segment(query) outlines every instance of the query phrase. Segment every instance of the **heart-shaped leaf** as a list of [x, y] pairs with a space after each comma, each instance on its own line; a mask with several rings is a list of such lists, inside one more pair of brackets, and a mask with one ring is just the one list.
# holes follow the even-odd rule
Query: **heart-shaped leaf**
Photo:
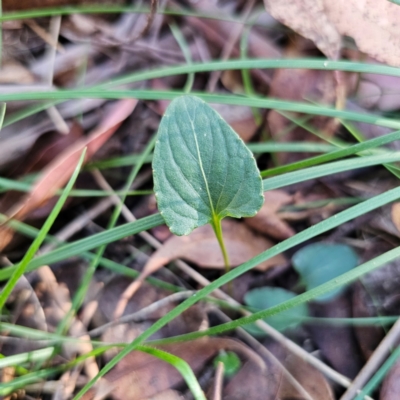
[[187, 235], [197, 227], [210, 223], [215, 227], [223, 217], [229, 216], [237, 218], [254, 216], [263, 204], [263, 196], [262, 181], [254, 157], [237, 134], [233, 130], [212, 108], [200, 99], [192, 96], [183, 96], [174, 100], [167, 109], [160, 125], [153, 161], [154, 184], [158, 207], [171, 231], [177, 235]]
[[[279, 287], [261, 287], [249, 291], [244, 295], [244, 303], [256, 310], [261, 310], [269, 308], [296, 297], [296, 294], [292, 292]], [[301, 324], [301, 317], [308, 317], [308, 309], [307, 304], [300, 304], [299, 306], [282, 312], [276, 315], [264, 319], [263, 320], [279, 331], [283, 331], [289, 328], [293, 328]], [[266, 336], [265, 332], [263, 331], [254, 324], [249, 324], [243, 327], [254, 335], [257, 336]]]
[[[355, 268], [358, 264], [358, 259], [357, 255], [352, 248], [344, 244], [320, 243], [315, 243], [304, 247], [295, 253], [292, 259], [293, 266], [300, 276], [308, 291]], [[328, 301], [333, 299], [339, 295], [345, 288], [340, 287], [316, 298], [317, 301]]]

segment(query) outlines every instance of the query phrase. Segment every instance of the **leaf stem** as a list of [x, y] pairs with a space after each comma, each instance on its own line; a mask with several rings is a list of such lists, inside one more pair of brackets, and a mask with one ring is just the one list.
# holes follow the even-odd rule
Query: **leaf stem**
[[218, 215], [213, 215], [213, 219], [211, 224], [212, 226], [216, 236], [223, 255], [224, 263], [225, 267], [225, 271], [227, 274], [230, 270], [230, 263], [229, 258], [224, 241], [221, 223], [222, 219], [217, 216]]

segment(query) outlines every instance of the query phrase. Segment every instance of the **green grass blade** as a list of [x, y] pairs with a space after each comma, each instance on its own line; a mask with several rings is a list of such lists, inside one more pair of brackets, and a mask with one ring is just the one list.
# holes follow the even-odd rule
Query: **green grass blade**
[[399, 358], [400, 356], [400, 346], [398, 346], [391, 354], [381, 367], [379, 369], [365, 386], [363, 390], [358, 394], [355, 400], [363, 400], [364, 396], [372, 393], [378, 386], [385, 377], [389, 371]]
[[[331, 61], [324, 59], [283, 59], [278, 60], [264, 59], [247, 59], [243, 60], [213, 61], [212, 62], [161, 68], [150, 71], [142, 71], [127, 75], [93, 87], [92, 89], [98, 88], [98, 89], [151, 79], [182, 74], [187, 74], [199, 72], [206, 72], [230, 69], [232, 70], [237, 69], [241, 70], [246, 69], [258, 68], [262, 69], [267, 68], [303, 68], [329, 70], [337, 70], [378, 74], [396, 76], [400, 76], [398, 68], [381, 65], [362, 63], [358, 63], [343, 61]], [[56, 104], [61, 101], [53, 100], [40, 105], [36, 105], [28, 108], [8, 117], [5, 122], [5, 126], [25, 117], [36, 113], [52, 105]]]
[[[192, 65], [192, 59], [189, 47], [181, 31], [178, 26], [174, 23], [170, 24], [170, 28], [172, 32], [174, 37], [178, 44], [184, 56], [185, 60], [188, 65]], [[185, 93], [189, 93], [192, 89], [194, 81], [194, 77], [195, 77], [194, 73], [189, 73], [183, 90]]]
[[[192, 94], [209, 103], [215, 103], [245, 106], [303, 113], [307, 114], [318, 115], [373, 124], [395, 129], [400, 129], [400, 122], [394, 119], [387, 118], [377, 115], [336, 109], [331, 107], [319, 105], [318, 106], [305, 103], [269, 98], [257, 98], [234, 95], [212, 94], [200, 92], [193, 92]], [[186, 93], [179, 91], [134, 90], [113, 90], [95, 89], [78, 89], [22, 93], [4, 94], [0, 94], [0, 101], [43, 100], [65, 100], [70, 99], [93, 98], [112, 99], [135, 98], [141, 100], [172, 100]]]
[[[76, 256], [100, 246], [107, 244], [152, 228], [164, 224], [164, 220], [160, 214], [154, 214], [134, 222], [125, 224], [109, 230], [97, 234], [90, 237], [67, 244], [44, 255], [37, 257], [30, 261], [26, 268], [26, 271], [31, 271], [36, 269], [43, 265], [50, 264], [67, 259], [71, 257]], [[0, 281], [7, 279], [13, 274], [16, 269], [20, 267], [20, 263], [16, 265], [0, 270]]]
[[1, 103], [0, 108], [0, 132], [3, 126], [6, 110], [6, 103]]
[[275, 189], [296, 183], [325, 176], [358, 168], [362, 168], [370, 166], [378, 165], [389, 162], [400, 161], [400, 152], [392, 152], [394, 153], [380, 155], [366, 156], [359, 158], [354, 158], [346, 160], [338, 161], [293, 172], [263, 180], [264, 191]]
[[294, 69], [336, 70], [341, 71], [378, 74], [393, 76], [400, 76], [399, 68], [382, 65], [345, 61], [333, 61], [320, 58], [298, 59], [251, 59], [250, 58], [237, 60], [213, 61], [202, 63], [197, 63], [158, 68], [153, 70], [136, 72], [112, 80], [108, 83], [108, 87], [112, 86], [171, 76], [193, 73], [199, 73], [228, 70], [265, 69], [277, 69], [281, 68]]
[[344, 149], [340, 149], [329, 153], [297, 162], [270, 170], [261, 171], [261, 176], [264, 177], [269, 176], [272, 174], [282, 173], [291, 171], [320, 164], [342, 158], [369, 150], [400, 139], [400, 130], [389, 134], [366, 141], [349, 147]]
[[305, 142], [290, 142], [286, 143], [272, 142], [252, 143], [248, 143], [247, 146], [254, 154], [264, 153], [283, 152], [307, 152], [324, 153], [336, 151], [337, 147], [329, 144], [312, 142]]
[[44, 240], [47, 234], [62, 208], [76, 180], [85, 157], [86, 149], [82, 153], [79, 162], [63, 192], [44, 224], [38, 235], [29, 248], [21, 261], [14, 270], [10, 278], [3, 289], [0, 294], [0, 311], [1, 311], [18, 280], [24, 273], [28, 265]]
[[180, 358], [172, 354], [162, 350], [147, 346], [139, 346], [138, 350], [154, 356], [170, 364], [176, 368], [180, 372], [192, 394], [195, 400], [207, 400], [192, 370], [187, 362]]
[[[303, 68], [329, 70], [338, 70], [369, 73], [396, 76], [400, 76], [400, 71], [396, 68], [382, 65], [337, 61], [330, 61], [323, 59], [285, 59], [281, 60], [259, 59], [248, 59], [244, 60], [213, 61], [208, 63], [199, 63], [195, 64], [161, 68], [150, 71], [141, 71], [111, 80], [105, 83], [94, 86], [90, 89], [102, 89], [109, 87], [151, 79], [182, 74], [187, 74], [199, 72], [206, 72], [230, 69], [232, 70], [236, 69], [267, 68]], [[4, 124], [6, 126], [22, 118], [36, 113], [41, 110], [45, 109], [51, 105], [57, 104], [61, 100], [53, 100], [40, 105], [36, 105], [28, 108], [8, 117]], [[20, 99], [17, 93], [15, 100]], [[397, 124], [396, 128], [400, 127]]]
[[[5, 21], [18, 20], [25, 19], [46, 17], [62, 15], [81, 14], [101, 14], [124, 13], [149, 14], [152, 9], [145, 7], [140, 7], [117, 5], [110, 5], [93, 4], [91, 5], [78, 5], [74, 6], [52, 7], [39, 9], [8, 12], [3, 14], [0, 18], [0, 22]], [[157, 10], [155, 14], [160, 14], [178, 16], [192, 16], [202, 18], [221, 20], [231, 22], [241, 22], [240, 18], [236, 18], [225, 14], [217, 13], [210, 14], [193, 11], [186, 9], [166, 9], [164, 10]]]
[[0, 359], [0, 370], [7, 367], [19, 365], [34, 362], [47, 360], [54, 352], [54, 347], [48, 347], [50, 348], [41, 349], [15, 355], [7, 357]]
[[[226, 284], [266, 260], [306, 241], [332, 229], [346, 222], [366, 213], [400, 198], [400, 188], [395, 188], [337, 214], [311, 227], [280, 243], [265, 251], [238, 267], [225, 274], [207, 286], [200, 290], [196, 294], [184, 301], [160, 319], [128, 345], [102, 369], [98, 375], [94, 378], [76, 395], [74, 399], [78, 399], [102, 376], [117, 364], [122, 358], [169, 322], [175, 318], [187, 309], [210, 294], [216, 289]], [[382, 264], [400, 255], [400, 249], [395, 249], [395, 255], [392, 250]], [[329, 285], [325, 284], [325, 289], [321, 292], [320, 287], [313, 290], [313, 296], [315, 297], [330, 289]], [[340, 279], [340, 277], [334, 280], [334, 286]], [[374, 259], [372, 267], [376, 265]], [[264, 314], [258, 318], [265, 318]], [[255, 322], [256, 318], [248, 322]]]

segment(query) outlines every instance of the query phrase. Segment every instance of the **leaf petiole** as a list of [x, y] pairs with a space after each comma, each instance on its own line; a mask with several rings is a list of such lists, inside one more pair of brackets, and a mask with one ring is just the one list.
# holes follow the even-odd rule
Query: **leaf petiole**
[[218, 216], [214, 214], [213, 219], [211, 223], [212, 226], [218, 241], [219, 245], [221, 249], [224, 261], [225, 267], [225, 271], [226, 273], [230, 271], [230, 263], [229, 258], [224, 241], [223, 236], [222, 227], [221, 223], [222, 219], [218, 217]]

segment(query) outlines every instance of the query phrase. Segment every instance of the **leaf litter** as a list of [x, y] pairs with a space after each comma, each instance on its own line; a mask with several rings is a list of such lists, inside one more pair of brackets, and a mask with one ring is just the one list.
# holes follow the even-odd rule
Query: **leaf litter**
[[[244, 54], [256, 58], [303, 58], [324, 55], [331, 59], [365, 60], [399, 66], [397, 18], [400, 8], [394, 3], [353, 0], [349, 2], [304, 1], [287, 2], [268, 0], [264, 2], [269, 14], [264, 12], [262, 2], [256, 2], [245, 23], [237, 21], [247, 11], [242, 2], [201, 0], [196, 2], [159, 2], [160, 10], [193, 11], [192, 15], [156, 15], [152, 23], [148, 15], [127, 14], [62, 16], [59, 43], [65, 51], [56, 53], [53, 66], [49, 66], [46, 49], [53, 45], [48, 34], [49, 19], [35, 20], [35, 30], [18, 21], [3, 22], [3, 68], [0, 74], [0, 83], [3, 93], [72, 87], [101, 83], [125, 73], [183, 63], [184, 57], [168, 26], [172, 20], [182, 32], [194, 62], [205, 62], [225, 56], [231, 42], [230, 60]], [[1, 200], [7, 216], [39, 225], [51, 208], [51, 199], [69, 177], [77, 152], [89, 145], [89, 161], [97, 153], [97, 160], [140, 153], [157, 128], [169, 101], [84, 99], [70, 100], [56, 107], [68, 127], [80, 125], [78, 138], [69, 133], [57, 148], [48, 143], [56, 121], [43, 111], [4, 128], [0, 134], [1, 176], [26, 180], [34, 170], [41, 174], [29, 195], [20, 200], [5, 191]], [[149, 274], [190, 294], [202, 284], [174, 267], [174, 260], [184, 259], [194, 271], [213, 281], [224, 267], [223, 257], [211, 226], [200, 227], [187, 236], [172, 236], [159, 226], [153, 231], [163, 243], [155, 252], [136, 235], [108, 246], [104, 257], [114, 264], [129, 268], [124, 276], [105, 268], [98, 268], [82, 306], [72, 321], [68, 336], [88, 339], [91, 331], [103, 332], [95, 337], [105, 343], [130, 342], [184, 299], [168, 302], [174, 292], [143, 281]], [[398, 184], [390, 173], [374, 168], [307, 182], [265, 193], [264, 205], [255, 216], [237, 221], [223, 220], [222, 228], [233, 268], [346, 206], [341, 200], [370, 197]], [[232, 378], [222, 378], [220, 392], [223, 399], [276, 399], [339, 399], [342, 391], [312, 366], [268, 337], [260, 343], [277, 355], [284, 367], [273, 366], [233, 330], [217, 338], [209, 338], [160, 346], [188, 361], [208, 398], [212, 398], [218, 376], [212, 362], [221, 350], [235, 352], [241, 360], [241, 368]], [[399, 78], [372, 74], [341, 73], [303, 69], [250, 70], [251, 89], [240, 71], [223, 71], [212, 93], [256, 94], [264, 96], [368, 112], [398, 112]], [[360, 136], [354, 139], [353, 132], [336, 120], [299, 114], [218, 104], [213, 106], [242, 139], [254, 143], [273, 142], [284, 145], [300, 141], [319, 143], [338, 140], [349, 143], [386, 134], [389, 129], [360, 123], [354, 124]], [[66, 313], [88, 265], [86, 260], [73, 259], [26, 274], [7, 303], [8, 321], [16, 326], [33, 328], [44, 333], [53, 333]], [[309, 352], [317, 352], [328, 367], [354, 378], [362, 366], [371, 358], [388, 328], [379, 322], [368, 326], [314, 324], [311, 318], [286, 334], [284, 342], [293, 341]], [[172, 366], [147, 354], [136, 351], [121, 361], [86, 398], [178, 399], [192, 397], [181, 376]], [[398, 265], [397, 261], [367, 276], [327, 304], [311, 303], [310, 307], [313, 318], [356, 318], [398, 315]], [[366, 261], [398, 244], [400, 222], [397, 202], [366, 218], [347, 223], [322, 239], [351, 246]], [[266, 261], [234, 282], [234, 298], [242, 299], [249, 290], [270, 286], [301, 294], [303, 285], [292, 265], [292, 251]], [[97, 358], [89, 358], [83, 369], [58, 374], [26, 387], [26, 394], [44, 398], [70, 397], [120, 349], [116, 346]], [[215, 306], [205, 302], [192, 307], [151, 338], [162, 339], [203, 330], [223, 322], [210, 311]], [[279, 151], [256, 155], [258, 168], [267, 169], [306, 159], [311, 153]], [[1, 327], [0, 352], [10, 356], [41, 347], [41, 342], [19, 338]], [[19, 262], [28, 241], [2, 225], [2, 253], [13, 262]], [[46, 361], [45, 368], [60, 365], [94, 349], [90, 342], [64, 343], [60, 355]], [[90, 210], [94, 200], [88, 198], [66, 204], [55, 230]], [[383, 400], [395, 399], [399, 369], [396, 363], [373, 396]], [[78, 237], [87, 237], [106, 228], [110, 214], [108, 209], [73, 232]], [[187, 76], [152, 79], [141, 86], [161, 90], [181, 90]], [[127, 197], [126, 204], [137, 218], [151, 214], [152, 197]], [[112, 187], [119, 188], [125, 182], [129, 167], [119, 166], [102, 172]], [[193, 91], [206, 91], [213, 73], [197, 73], [193, 83]], [[32, 104], [28, 102], [8, 103], [6, 120]], [[18, 380], [20, 371], [14, 367], [1, 377], [1, 384]], [[158, 304], [138, 320], [116, 321], [116, 308], [124, 319]], [[92, 189], [93, 181], [83, 172], [80, 184]], [[54, 74], [54, 86], [43, 85], [51, 68]], [[153, 183], [149, 178], [140, 188], [152, 189]], [[210, 13], [217, 19], [204, 18], [197, 13]], [[33, 371], [37, 365], [29, 362], [23, 365]], [[239, 314], [221, 307], [234, 319]], [[131, 269], [143, 273], [134, 280]], [[70, 378], [74, 383], [67, 389], [63, 385]], [[5, 267], [10, 263], [4, 258], [0, 260]], [[13, 246], [5, 246], [13, 237]], [[241, 30], [241, 40], [234, 39]], [[125, 88], [139, 88], [129, 83]], [[396, 149], [396, 142], [386, 148]], [[15, 168], [17, 158], [22, 168]], [[61, 5], [55, 0], [50, 5]]]

